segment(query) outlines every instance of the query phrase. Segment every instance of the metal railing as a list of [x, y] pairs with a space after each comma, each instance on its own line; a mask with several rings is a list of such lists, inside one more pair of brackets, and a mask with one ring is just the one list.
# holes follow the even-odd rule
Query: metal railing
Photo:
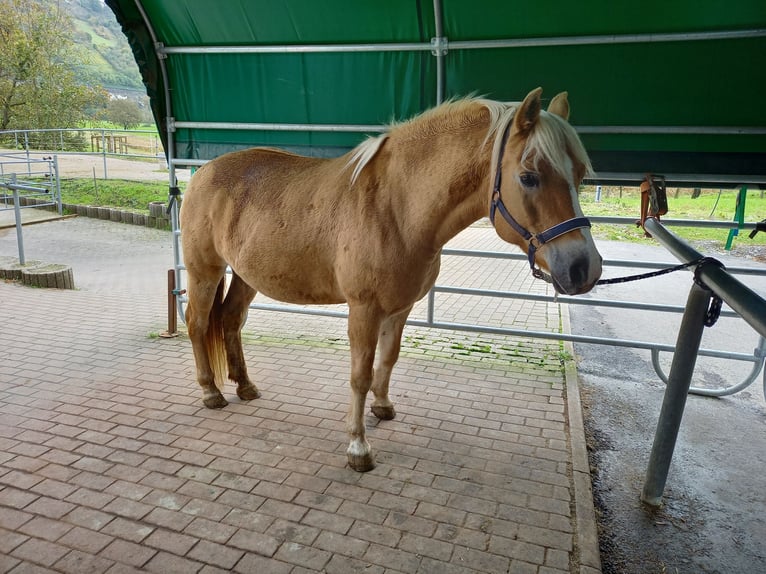
[[85, 155], [100, 156], [103, 160], [103, 178], [108, 178], [107, 158], [114, 157], [137, 159], [154, 159], [165, 163], [165, 156], [157, 131], [125, 130], [102, 128], [57, 128], [55, 129], [15, 130], [0, 131], [0, 162], [27, 162], [30, 170], [38, 156], [48, 155], [54, 152], [59, 155]]
[[[677, 346], [652, 341], [581, 335], [557, 332], [505, 327], [487, 324], [471, 324], [438, 319], [437, 298], [439, 294], [459, 295], [611, 308], [681, 314], [686, 310], [684, 306], [609, 299], [576, 297], [514, 291], [483, 289], [437, 284], [429, 291], [425, 319], [408, 319], [407, 325], [412, 326], [477, 333], [556, 340], [648, 350], [652, 353], [652, 363], [659, 378], [664, 381], [668, 380], [659, 361], [659, 352], [675, 353]], [[698, 356], [752, 363], [752, 367], [744, 380], [731, 387], [720, 389], [698, 389], [693, 387], [691, 391], [716, 396], [721, 396], [740, 391], [753, 383], [763, 368], [766, 357], [766, 340], [762, 337], [752, 353], [748, 353], [705, 348], [698, 349]], [[349, 315], [345, 307], [324, 308], [320, 306], [304, 306], [276, 303], [264, 303], [254, 302], [250, 309], [340, 318], [345, 318]], [[526, 262], [526, 255], [519, 252], [505, 252], [444, 248], [441, 253], [446, 257], [466, 257]], [[186, 299], [181, 293], [182, 273], [185, 269], [181, 260], [179, 243], [180, 233], [176, 220], [173, 224], [174, 231], [176, 282], [178, 286], [177, 312], [183, 318]], [[607, 259], [603, 262], [604, 268], [637, 269], [662, 269], [668, 265], [650, 261]], [[667, 220], [686, 226], [708, 227], [712, 225], [726, 229], [740, 224], [736, 222], [719, 222], [684, 220]], [[766, 268], [737, 266], [727, 268], [728, 272], [737, 275], [766, 277]], [[618, 223], [634, 225], [636, 220], [629, 218], [601, 217], [590, 217], [594, 223]], [[730, 318], [740, 317], [739, 313], [729, 310], [723, 310], [720, 316]], [[745, 223], [744, 229], [755, 228], [755, 223]], [[766, 381], [763, 392], [766, 396]]]
[[[691, 385], [694, 369], [705, 324], [705, 317], [713, 296], [719, 297], [740, 315], [762, 338], [766, 338], [766, 300], [733, 277], [727, 269], [713, 261], [702, 261], [695, 272], [696, 280], [691, 287], [677, 339], [676, 351], [670, 371], [647, 470], [642, 496], [643, 501], [653, 506], [660, 505], [686, 401]], [[645, 227], [657, 240], [683, 263], [703, 260], [702, 255], [668, 230], [655, 219], [646, 219]], [[763, 384], [766, 391], [766, 376]]]

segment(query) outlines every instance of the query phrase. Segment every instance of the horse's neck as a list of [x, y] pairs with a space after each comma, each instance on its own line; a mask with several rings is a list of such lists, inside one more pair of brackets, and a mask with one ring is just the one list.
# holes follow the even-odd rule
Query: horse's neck
[[416, 163], [415, 175], [397, 187], [403, 191], [403, 205], [402, 216], [408, 220], [408, 228], [419, 235], [421, 241], [432, 244], [436, 251], [454, 236], [487, 213], [489, 201], [490, 142], [483, 146], [486, 129], [478, 128], [458, 132], [446, 146], [437, 140], [418, 142], [409, 149], [402, 150], [400, 158], [394, 158], [411, 164]]

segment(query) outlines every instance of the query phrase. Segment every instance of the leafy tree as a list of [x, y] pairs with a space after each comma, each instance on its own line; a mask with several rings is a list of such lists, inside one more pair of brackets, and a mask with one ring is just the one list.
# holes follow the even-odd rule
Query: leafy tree
[[131, 129], [136, 127], [142, 122], [142, 113], [138, 103], [130, 99], [122, 99], [116, 98], [111, 100], [107, 105], [105, 113], [105, 118], [110, 121], [117, 124], [122, 125], [125, 130]]
[[76, 127], [84, 116], [84, 109], [107, 97], [103, 89], [88, 87], [81, 84], [72, 70], [82, 65], [86, 55], [77, 49], [72, 39], [73, 29], [69, 17], [54, 4], [37, 0], [1, 0], [0, 5], [0, 130], [11, 129], [27, 129]]

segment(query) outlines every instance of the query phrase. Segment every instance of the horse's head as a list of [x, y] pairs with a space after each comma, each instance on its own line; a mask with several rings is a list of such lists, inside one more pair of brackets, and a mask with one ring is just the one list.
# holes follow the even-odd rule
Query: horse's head
[[573, 295], [589, 292], [601, 275], [602, 261], [590, 232], [590, 222], [583, 216], [578, 199], [578, 189], [582, 180], [591, 170], [589, 159], [574, 129], [568, 124], [569, 106], [566, 92], [555, 96], [546, 111], [541, 110], [541, 88], [529, 93], [508, 121], [499, 125], [495, 139], [492, 165], [494, 169], [492, 195], [490, 201], [490, 217], [500, 238], [519, 246], [527, 252], [533, 272], [539, 278], [542, 274], [536, 265], [549, 272], [557, 292]]

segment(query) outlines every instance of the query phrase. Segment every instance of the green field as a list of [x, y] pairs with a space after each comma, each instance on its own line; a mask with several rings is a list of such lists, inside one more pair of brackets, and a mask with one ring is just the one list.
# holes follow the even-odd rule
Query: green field
[[[699, 197], [692, 199], [692, 190], [686, 189], [675, 190], [671, 188], [668, 192], [668, 213], [664, 218], [702, 220], [732, 221], [735, 215], [738, 190], [732, 189], [703, 189]], [[586, 186], [581, 193], [580, 200], [584, 213], [589, 216], [611, 216], [639, 218], [640, 212], [640, 193], [637, 188], [602, 187], [601, 201], [597, 202], [594, 187]], [[593, 228], [595, 236], [604, 239], [623, 241], [643, 241], [643, 232], [632, 225], [609, 225], [596, 223]], [[678, 235], [690, 241], [713, 241], [723, 246], [730, 232], [726, 229], [713, 229], [673, 226], [672, 230]], [[745, 222], [755, 222], [766, 219], [766, 198], [761, 190], [749, 190], [745, 204]], [[766, 233], [758, 233], [753, 240], [748, 238], [749, 232], [741, 232], [735, 241], [752, 245], [766, 245]]]
[[134, 211], [138, 213], [148, 213], [148, 203], [158, 201], [166, 201], [168, 196], [168, 184], [161, 182], [141, 182], [121, 180], [83, 179], [60, 179], [62, 202], [69, 204], [119, 208]]

